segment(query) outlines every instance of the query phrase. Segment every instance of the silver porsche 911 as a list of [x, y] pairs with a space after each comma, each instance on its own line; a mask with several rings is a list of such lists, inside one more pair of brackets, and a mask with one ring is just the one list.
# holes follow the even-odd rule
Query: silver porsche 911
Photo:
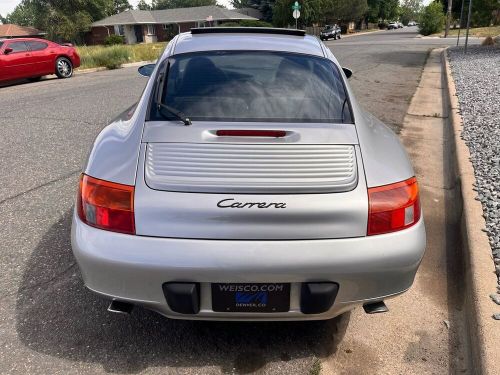
[[110, 299], [110, 311], [129, 312], [133, 305], [140, 305], [172, 318], [218, 320], [299, 320], [332, 318], [361, 304], [368, 313], [387, 311], [384, 300], [404, 292], [411, 286], [424, 253], [425, 233], [416, 179], [407, 156], [397, 137], [382, 123], [359, 107], [347, 82], [352, 71], [341, 67], [333, 55], [318, 39], [299, 30], [237, 28], [205, 28], [177, 35], [168, 45], [156, 65], [140, 67], [140, 72], [151, 77], [137, 105], [127, 111], [98, 134], [82, 174], [72, 228], [72, 247], [87, 288]]

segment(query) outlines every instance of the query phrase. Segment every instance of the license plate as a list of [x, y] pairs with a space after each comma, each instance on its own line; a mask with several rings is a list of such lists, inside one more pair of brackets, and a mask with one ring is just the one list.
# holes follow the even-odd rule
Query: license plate
[[215, 283], [211, 285], [212, 293], [212, 311], [221, 312], [285, 312], [289, 311], [290, 305], [290, 284], [286, 283], [254, 283], [250, 284], [242, 283]]

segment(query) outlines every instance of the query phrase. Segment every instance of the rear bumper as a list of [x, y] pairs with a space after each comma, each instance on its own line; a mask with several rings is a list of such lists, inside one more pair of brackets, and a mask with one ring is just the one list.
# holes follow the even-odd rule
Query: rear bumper
[[[255, 241], [177, 239], [134, 236], [104, 231], [88, 226], [74, 216], [72, 230], [72, 247], [87, 287], [102, 295], [142, 305], [169, 317], [187, 319], [244, 320], [281, 320], [328, 319], [369, 301], [376, 301], [402, 293], [411, 286], [425, 250], [425, 231], [423, 221], [408, 229], [400, 232], [369, 237], [327, 240]], [[290, 311], [283, 313], [222, 313], [211, 310], [211, 282], [291, 283]], [[300, 292], [301, 282], [328, 281], [338, 283], [339, 290], [333, 306], [325, 313], [309, 315], [300, 312]], [[172, 312], [166, 302], [162, 287], [165, 282], [200, 282], [200, 312], [195, 315], [183, 315]]]
[[77, 68], [80, 67], [81, 63], [81, 61], [80, 56], [76, 53], [75, 52], [72, 56], [72, 60], [73, 68]]

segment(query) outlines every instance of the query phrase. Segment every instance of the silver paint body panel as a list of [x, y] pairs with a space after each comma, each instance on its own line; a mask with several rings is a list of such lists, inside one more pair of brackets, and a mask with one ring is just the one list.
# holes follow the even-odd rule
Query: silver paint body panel
[[206, 143], [170, 143], [150, 143], [146, 145], [145, 181], [148, 186], [156, 190], [186, 192], [213, 193], [239, 193], [252, 194], [273, 193], [277, 194], [294, 193], [320, 193], [343, 192], [352, 190], [357, 185], [357, 171], [354, 145], [331, 145], [325, 144], [303, 145], [292, 144]]
[[[147, 236], [200, 239], [266, 239], [270, 240], [289, 239], [310, 239], [360, 237], [366, 235], [368, 204], [365, 180], [360, 178], [353, 190], [340, 193], [310, 194], [283, 194], [189, 193], [153, 190], [146, 184], [144, 174], [145, 168], [144, 164], [146, 147], [143, 143], [136, 185], [134, 207], [137, 234]], [[256, 206], [240, 208], [218, 208], [217, 203], [227, 199], [232, 199], [236, 202], [267, 202], [285, 203], [287, 208], [260, 208]], [[358, 164], [358, 175], [363, 176], [363, 168]], [[360, 159], [359, 150], [356, 151]]]
[[[86, 285], [89, 289], [108, 297], [140, 304], [172, 318], [230, 320], [281, 320], [328, 319], [366, 302], [379, 300], [402, 293], [410, 287], [422, 258], [425, 242], [425, 233], [423, 220], [410, 228], [396, 233], [367, 237], [325, 240], [290, 240], [286, 241], [173, 239], [127, 235], [99, 230], [83, 223], [74, 215], [72, 230], [72, 246]], [[212, 311], [210, 287], [211, 282], [288, 282], [292, 284], [290, 311], [285, 313], [219, 313]], [[332, 308], [323, 314], [304, 315], [299, 308], [300, 282], [319, 280], [338, 282], [340, 286], [338, 295]], [[201, 312], [195, 315], [181, 315], [171, 311], [165, 301], [161, 285], [168, 281], [195, 281], [201, 283]]]
[[[194, 122], [190, 127], [178, 122], [146, 122], [147, 109], [155, 78], [150, 79], [134, 111], [124, 114], [105, 128], [95, 140], [84, 171], [88, 175], [109, 181], [136, 186], [135, 211], [137, 235], [132, 236], [97, 229], [80, 222], [75, 213], [72, 229], [72, 246], [86, 285], [96, 292], [106, 296], [140, 304], [173, 318], [195, 319], [274, 320], [325, 319], [335, 316], [365, 302], [376, 301], [402, 293], [410, 287], [425, 250], [425, 232], [423, 219], [411, 228], [395, 233], [366, 237], [368, 207], [367, 188], [409, 179], [414, 173], [405, 151], [398, 139], [386, 126], [362, 109], [357, 102], [342, 71], [355, 124], [312, 124], [244, 123], [245, 129], [287, 130], [287, 136], [282, 139], [264, 139], [246, 140], [215, 137], [214, 130], [241, 128], [241, 123]], [[156, 180], [147, 174], [146, 161], [147, 146], [163, 143], [185, 143], [211, 145], [240, 145], [244, 147], [330, 147], [352, 147], [355, 151], [356, 185], [341, 192], [313, 192], [314, 188], [307, 193], [294, 190], [279, 194], [270, 191], [260, 192], [251, 189], [236, 191], [234, 184], [221, 194], [219, 185], [215, 191], [205, 193], [172, 191], [173, 183], [166, 178]], [[176, 37], [169, 43], [160, 59], [159, 64], [173, 54], [224, 49], [285, 51], [325, 57], [340, 66], [331, 51], [316, 38], [279, 35], [224, 34], [196, 35], [185, 33]], [[286, 313], [214, 313], [211, 308], [210, 282], [291, 282], [291, 310]], [[165, 300], [161, 285], [168, 281], [201, 282], [201, 312], [194, 317], [172, 313]], [[339, 294], [332, 308], [324, 314], [304, 315], [299, 310], [300, 282], [319, 281], [339, 282]], [[287, 208], [260, 208], [256, 206], [241, 208], [218, 208], [217, 203], [225, 199], [232, 199], [237, 202], [284, 202]], [[191, 189], [184, 180], [175, 190]], [[293, 163], [286, 165], [293, 170]]]

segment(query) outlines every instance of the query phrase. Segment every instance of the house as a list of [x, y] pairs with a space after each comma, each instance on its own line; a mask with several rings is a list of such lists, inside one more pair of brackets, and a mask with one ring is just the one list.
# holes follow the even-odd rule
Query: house
[[4, 38], [27, 37], [43, 37], [46, 33], [34, 28], [30, 27], [21, 26], [13, 24], [0, 24], [0, 38]]
[[91, 30], [85, 37], [87, 44], [102, 44], [109, 35], [114, 34], [123, 36], [126, 44], [143, 43], [150, 43], [169, 40], [174, 35], [178, 33], [188, 31], [192, 28], [210, 26], [216, 26], [225, 21], [256, 20], [254, 17], [216, 6], [204, 6], [198, 7], [157, 10], [128, 10], [93, 23], [91, 26]]
[[241, 8], [235, 9], [232, 11], [239, 13], [256, 18], [260, 20], [261, 20], [263, 19], [263, 15], [261, 11], [257, 9], [248, 7], [244, 7], [246, 8]]

